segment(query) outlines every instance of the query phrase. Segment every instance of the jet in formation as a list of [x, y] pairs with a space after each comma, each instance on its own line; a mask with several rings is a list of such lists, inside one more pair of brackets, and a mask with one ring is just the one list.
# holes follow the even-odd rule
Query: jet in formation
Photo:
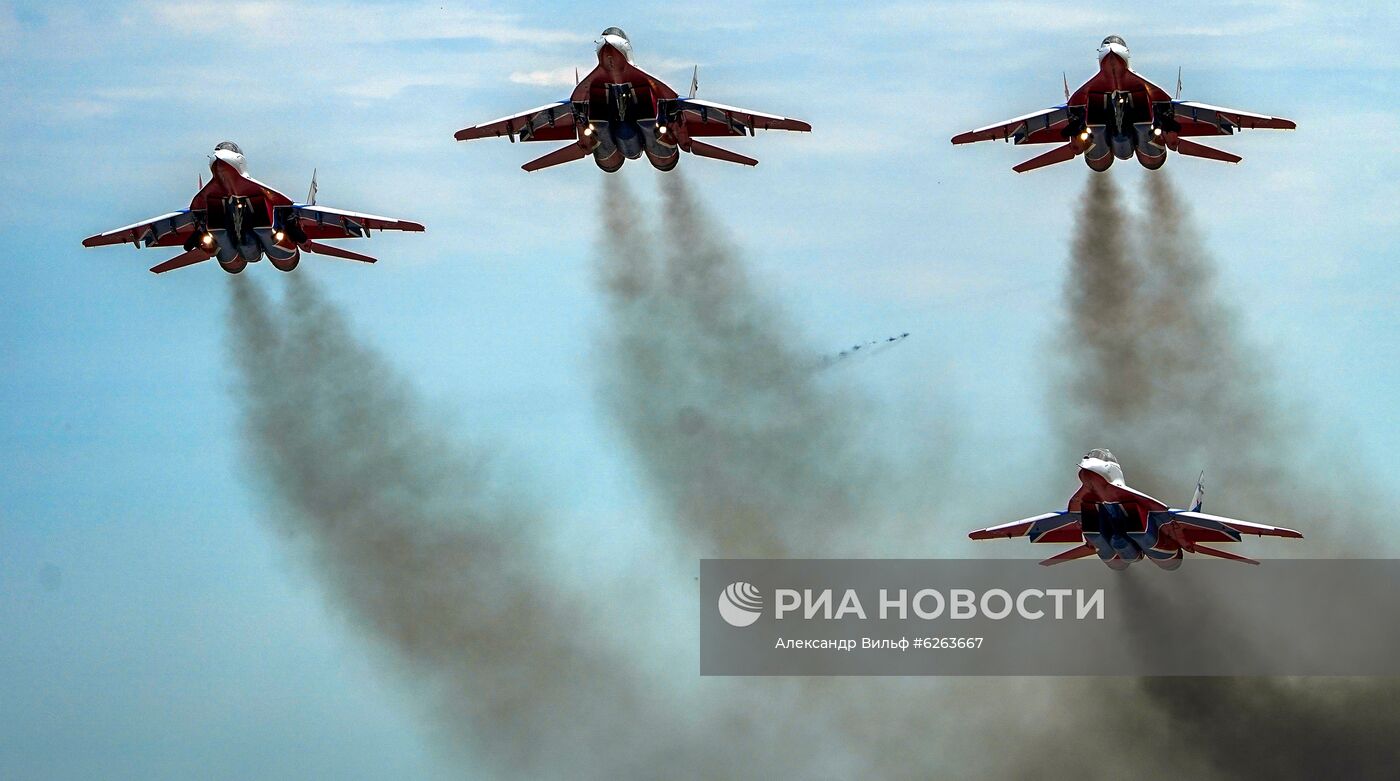
[[598, 167], [609, 173], [618, 171], [627, 159], [638, 160], [644, 153], [653, 167], [666, 172], [676, 167], [682, 151], [705, 157], [751, 166], [759, 161], [705, 142], [699, 138], [753, 135], [756, 130], [811, 131], [810, 125], [802, 121], [697, 99], [698, 68], [693, 75], [688, 97], [681, 97], [675, 90], [634, 64], [631, 42], [621, 29], [610, 26], [596, 43], [598, 64], [587, 75], [579, 79], [570, 98], [458, 131], [454, 138], [461, 141], [504, 135], [512, 141], [569, 141], [567, 145], [521, 166], [530, 172], [592, 156]]
[[1041, 562], [1047, 566], [1096, 554], [1110, 568], [1123, 570], [1132, 563], [1146, 558], [1165, 570], [1176, 570], [1187, 552], [1254, 564], [1259, 562], [1203, 544], [1239, 542], [1244, 534], [1293, 538], [1303, 537], [1298, 531], [1201, 513], [1205, 488], [1201, 479], [1188, 509], [1171, 509], [1157, 499], [1126, 486], [1120, 464], [1107, 449], [1093, 449], [1079, 462], [1080, 487], [1072, 497], [1067, 510], [1049, 513], [971, 532], [968, 537], [975, 540], [1027, 537], [1034, 543], [1079, 543], [1074, 547]]
[[1169, 152], [1238, 164], [1242, 157], [1192, 141], [1188, 138], [1230, 135], [1242, 128], [1296, 129], [1296, 124], [1291, 120], [1182, 100], [1180, 72], [1174, 97], [1130, 68], [1129, 51], [1121, 36], [1112, 35], [1104, 39], [1097, 52], [1099, 68], [1092, 78], [1071, 94], [1065, 79], [1065, 104], [953, 136], [953, 145], [998, 139], [1020, 144], [1061, 144], [1054, 149], [1013, 167], [1015, 172], [1024, 172], [1074, 159], [1082, 154], [1091, 170], [1106, 171], [1116, 159], [1127, 160], [1134, 156], [1147, 169], [1161, 168]]
[[227, 141], [218, 144], [210, 158], [211, 180], [201, 186], [188, 208], [86, 238], [82, 245], [90, 247], [126, 243], [141, 247], [183, 247], [184, 253], [149, 269], [158, 274], [216, 258], [224, 271], [237, 274], [266, 255], [275, 268], [288, 273], [297, 267], [302, 252], [372, 263], [374, 258], [319, 242], [323, 240], [368, 237], [372, 230], [424, 231], [419, 223], [317, 206], [315, 173], [306, 203], [296, 203], [278, 191], [248, 176], [247, 160], [237, 144]]

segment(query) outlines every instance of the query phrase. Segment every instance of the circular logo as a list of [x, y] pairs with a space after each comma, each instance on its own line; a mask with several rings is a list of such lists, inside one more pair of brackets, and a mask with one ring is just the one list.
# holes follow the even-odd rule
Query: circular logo
[[719, 612], [725, 621], [734, 627], [745, 627], [751, 625], [761, 616], [762, 606], [762, 595], [755, 586], [746, 582], [735, 582], [726, 587], [721, 594], [718, 601]]

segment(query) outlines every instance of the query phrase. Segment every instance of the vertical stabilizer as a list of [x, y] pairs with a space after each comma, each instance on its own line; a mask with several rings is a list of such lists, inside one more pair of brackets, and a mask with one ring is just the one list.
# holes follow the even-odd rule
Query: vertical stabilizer
[[317, 169], [313, 169], [313, 176], [311, 182], [307, 199], [307, 205], [315, 205], [317, 193]]
[[698, 64], [694, 68], [688, 98], [693, 99], [697, 96], [698, 90]]
[[1204, 495], [1205, 491], [1204, 486], [1204, 472], [1202, 471], [1198, 479], [1198, 483], [1188, 509], [1191, 512], [1200, 512], [1203, 504]]

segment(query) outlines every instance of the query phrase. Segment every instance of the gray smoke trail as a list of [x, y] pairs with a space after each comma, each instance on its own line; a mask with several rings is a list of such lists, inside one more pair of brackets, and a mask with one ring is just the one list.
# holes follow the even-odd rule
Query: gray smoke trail
[[1140, 362], [1145, 358], [1134, 349], [1133, 337], [1141, 328], [1141, 313], [1130, 294], [1142, 285], [1142, 273], [1132, 258], [1126, 219], [1117, 187], [1110, 177], [1092, 177], [1085, 197], [1081, 200], [1071, 258], [1070, 273], [1077, 283], [1066, 290], [1065, 301], [1073, 315], [1064, 332], [1074, 372], [1069, 379], [1071, 394], [1111, 422], [1130, 418], [1151, 388]]
[[[354, 338], [343, 318], [301, 275], [293, 275], [285, 308], [274, 316], [263, 294], [245, 278], [234, 278], [229, 344], [240, 385], [235, 396], [244, 420], [248, 462], [273, 499], [279, 524], [304, 550], [333, 600], [380, 645], [430, 703], [436, 733], [475, 767], [503, 778], [646, 778], [665, 768], [667, 777], [702, 779], [772, 774], [790, 767], [815, 777], [833, 761], [803, 730], [822, 728], [819, 718], [803, 725], [749, 722], [741, 709], [697, 708], [694, 691], [642, 670], [636, 649], [659, 647], [654, 636], [608, 605], [626, 603], [597, 584], [573, 583], [537, 544], [549, 531], [534, 511], [498, 483], [480, 454], [453, 441], [445, 422], [425, 406], [379, 356]], [[800, 757], [769, 749], [788, 735], [809, 751]]]
[[858, 451], [854, 400], [814, 379], [807, 351], [793, 346], [790, 323], [756, 292], [741, 262], [707, 221], [677, 175], [663, 177], [665, 241], [649, 237], [636, 220], [641, 211], [618, 177], [609, 177], [600, 273], [611, 304], [602, 390], [610, 413], [636, 452], [652, 484], [660, 487], [680, 529], [707, 555], [772, 556], [819, 551], [861, 518], [862, 494], [876, 482], [877, 469]]
[[[1239, 333], [1230, 307], [1218, 295], [1209, 253], [1163, 173], [1148, 176], [1149, 209], [1140, 228], [1134, 231], [1116, 190], [1104, 176], [1093, 176], [1078, 220], [1066, 292], [1072, 329], [1063, 347], [1071, 359], [1055, 405], [1064, 439], [1075, 449], [1110, 446], [1127, 466], [1130, 482], [1160, 496], [1189, 484], [1193, 466], [1211, 457], [1221, 500], [1213, 509], [1231, 515], [1301, 527], [1307, 535], [1322, 538], [1350, 535], [1343, 543], [1312, 544], [1312, 551], [1358, 550], [1356, 523], [1365, 521], [1372, 488], [1354, 474], [1323, 484], [1312, 478], [1298, 443], [1303, 433], [1294, 412], [1277, 398], [1269, 372]], [[1381, 777], [1400, 757], [1392, 736], [1400, 723], [1400, 688], [1392, 681], [1151, 678], [1140, 682], [1141, 693], [1168, 720], [1164, 733], [1168, 755], [1197, 759], [1225, 777], [1316, 778], [1326, 776]], [[1203, 613], [1202, 631], [1228, 631], [1229, 617]], [[1143, 718], [1134, 699], [1122, 702], [1131, 718]], [[1119, 298], [1109, 303], [1102, 297], [1107, 287]], [[1140, 245], [1122, 238], [1142, 235]]]

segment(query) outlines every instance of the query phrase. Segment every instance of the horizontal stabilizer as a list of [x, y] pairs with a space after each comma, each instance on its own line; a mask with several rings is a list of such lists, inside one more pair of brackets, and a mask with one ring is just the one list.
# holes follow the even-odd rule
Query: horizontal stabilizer
[[200, 249], [196, 248], [157, 265], [149, 269], [154, 273], [159, 274], [188, 266], [208, 260], [213, 256]]
[[323, 244], [313, 241], [308, 241], [300, 244], [301, 249], [311, 253], [368, 263], [378, 262], [375, 258], [333, 246]]
[[1240, 534], [1249, 534], [1261, 536], [1271, 536], [1300, 539], [1304, 536], [1296, 530], [1245, 521], [1221, 516], [1189, 511], [1169, 511], [1174, 518], [1188, 524], [1208, 528], [1224, 526]]
[[1234, 554], [1200, 545], [1195, 545], [1188, 549], [1191, 552], [1254, 565], [1259, 565], [1258, 561]]
[[1243, 158], [1239, 156], [1182, 138], [1177, 140], [1175, 151], [1180, 154], [1232, 163], [1239, 163]]
[[1049, 566], [1085, 557], [1097, 553], [1094, 546], [1086, 543], [1077, 547], [1069, 549], [1061, 553], [1040, 562], [1041, 566]]
[[1077, 156], [1077, 150], [1073, 144], [1066, 144], [1013, 167], [1013, 171], [1020, 173], [1072, 160]]
[[691, 140], [687, 151], [699, 156], [750, 166], [758, 165], [758, 160], [722, 148], [699, 141]]
[[523, 165], [523, 171], [532, 172], [549, 167], [579, 160], [585, 157], [589, 154], [583, 147], [576, 143], [572, 143], [566, 146], [544, 155]]

